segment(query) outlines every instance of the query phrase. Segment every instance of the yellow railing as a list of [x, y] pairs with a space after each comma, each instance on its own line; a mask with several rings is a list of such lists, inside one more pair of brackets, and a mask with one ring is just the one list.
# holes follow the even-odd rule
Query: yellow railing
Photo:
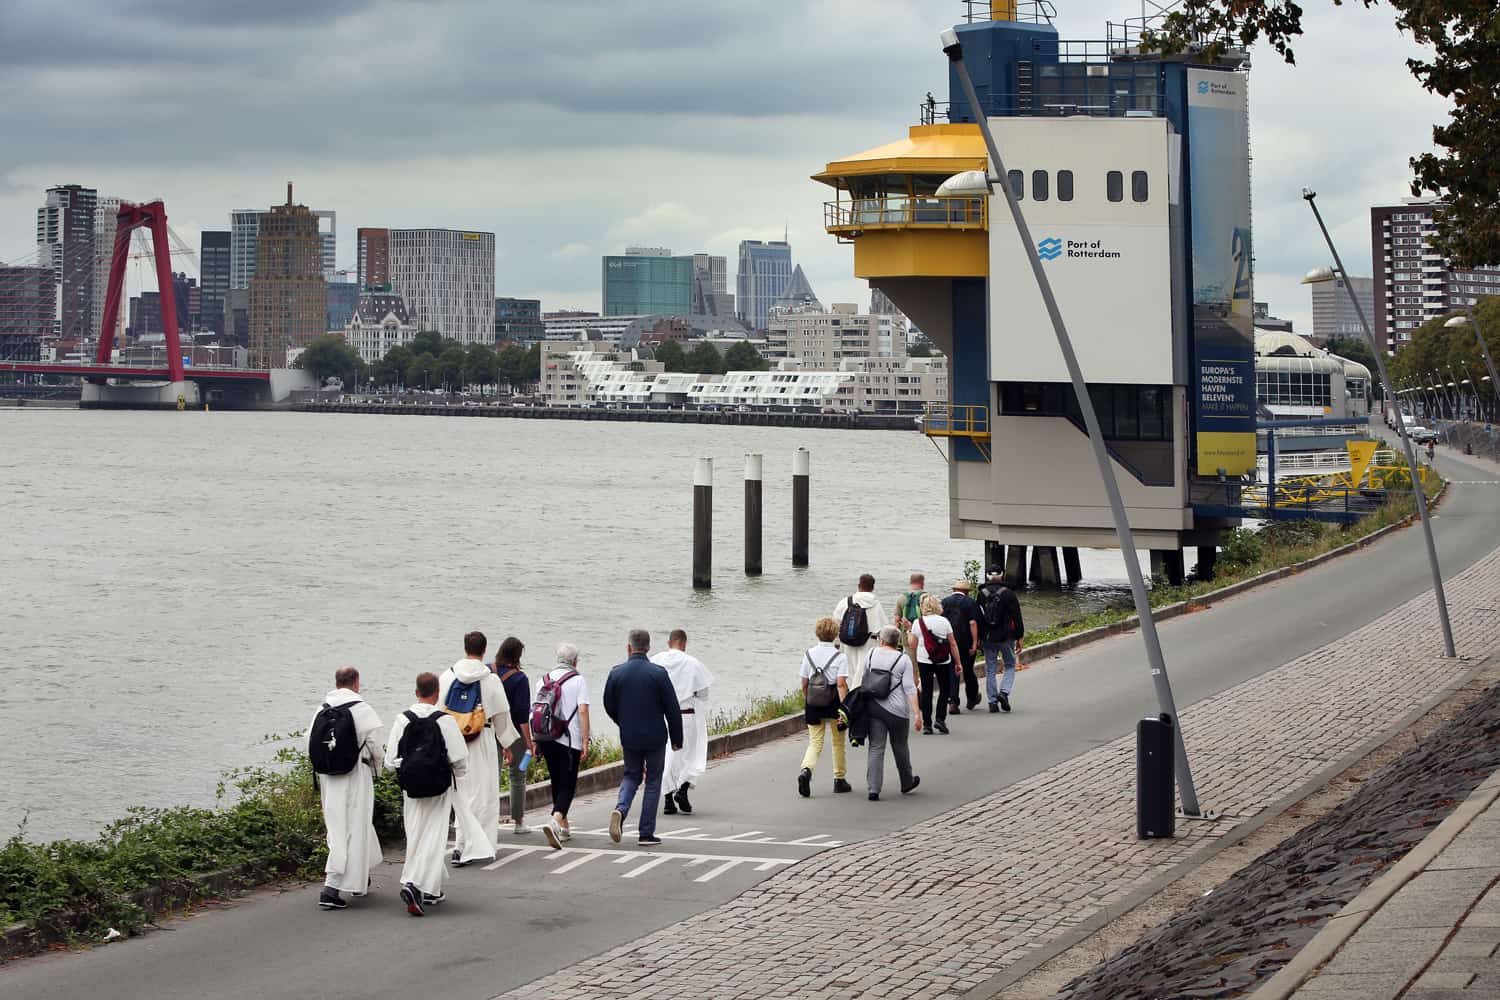
[[902, 195], [885, 197], [834, 201], [825, 203], [825, 229], [832, 233], [845, 234], [873, 230], [924, 229], [981, 230], [987, 229], [987, 199], [980, 197], [945, 198], [929, 197], [915, 197]]
[[978, 450], [986, 462], [990, 461], [990, 414], [987, 406], [941, 403], [930, 403], [925, 407], [921, 425], [924, 434], [931, 438], [960, 438], [969, 440]]

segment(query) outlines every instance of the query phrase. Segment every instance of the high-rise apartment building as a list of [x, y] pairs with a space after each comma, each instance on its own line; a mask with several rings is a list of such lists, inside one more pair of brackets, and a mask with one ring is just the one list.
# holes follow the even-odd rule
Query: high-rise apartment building
[[0, 361], [40, 361], [42, 341], [52, 335], [56, 316], [57, 293], [53, 269], [49, 266], [0, 266]]
[[1382, 348], [1392, 352], [1411, 339], [1413, 331], [1425, 322], [1476, 302], [1479, 296], [1500, 294], [1500, 266], [1458, 271], [1450, 270], [1445, 259], [1430, 244], [1436, 233], [1435, 212], [1442, 202], [1429, 198], [1405, 198], [1399, 205], [1371, 207], [1371, 223], [1374, 299], [1374, 333]]
[[[1312, 330], [1310, 339], [1320, 345], [1335, 337], [1364, 338], [1363, 329], [1342, 277], [1333, 281], [1311, 284]], [[1374, 315], [1374, 279], [1366, 277], [1351, 276], [1349, 280], [1366, 318], [1372, 320]]]
[[288, 350], [303, 347], [326, 331], [327, 293], [322, 271], [322, 251], [318, 220], [306, 206], [292, 202], [292, 188], [288, 183], [287, 202], [262, 214], [255, 248], [256, 264], [254, 276], [250, 281], [249, 334], [250, 364], [263, 368], [284, 367]]
[[734, 295], [727, 292], [727, 259], [721, 256], [712, 256], [706, 253], [695, 253], [691, 256], [693, 268], [692, 310], [694, 314], [731, 318], [735, 316]]
[[325, 281], [333, 281], [337, 266], [336, 258], [337, 242], [336, 210], [313, 210], [312, 214], [318, 222], [322, 273]]
[[493, 233], [440, 229], [391, 229], [389, 235], [391, 289], [403, 297], [409, 313], [421, 331], [433, 330], [462, 343], [494, 343], [495, 238]]
[[674, 257], [667, 248], [629, 247], [624, 255], [607, 255], [602, 258], [603, 315], [609, 316], [666, 314], [671, 315], [691, 314], [693, 305], [694, 267], [692, 257]]
[[357, 231], [357, 280], [362, 290], [369, 291], [387, 290], [391, 285], [389, 257], [390, 249], [390, 233], [388, 229], [360, 227]]
[[[94, 279], [91, 297], [89, 331], [92, 336], [98, 336], [102, 331], [104, 309], [110, 271], [112, 264], [114, 240], [118, 229], [118, 214], [122, 199], [114, 197], [98, 197], [96, 201], [94, 224]], [[123, 309], [117, 312], [116, 335], [123, 330]]]
[[231, 231], [203, 231], [200, 236], [200, 328], [222, 334], [230, 334], [230, 326], [226, 318], [226, 306], [230, 282]]
[[793, 271], [790, 246], [786, 241], [747, 241], [740, 242], [737, 281], [737, 306], [740, 320], [753, 330], [765, 330], [771, 309], [792, 278]]
[[231, 211], [230, 287], [234, 289], [248, 289], [256, 269], [256, 253], [262, 210], [242, 209]]
[[545, 339], [545, 329], [542, 318], [540, 300], [503, 297], [496, 297], [495, 302], [495, 320], [494, 331], [496, 343], [507, 341], [528, 344]]
[[867, 313], [859, 313], [856, 304], [834, 303], [830, 312], [817, 308], [775, 310], [769, 319], [765, 357], [773, 362], [788, 358], [805, 364], [835, 367], [843, 360], [857, 358], [905, 358], [907, 325], [903, 316]]
[[51, 268], [58, 291], [52, 336], [73, 340], [87, 339], [93, 316], [93, 292], [95, 281], [95, 220], [97, 204], [97, 191], [78, 185], [63, 185], [48, 189], [44, 205], [37, 211], [36, 234], [38, 263]]
[[198, 329], [201, 305], [201, 297], [197, 279], [180, 272], [173, 274], [173, 284], [175, 311], [180, 334]]

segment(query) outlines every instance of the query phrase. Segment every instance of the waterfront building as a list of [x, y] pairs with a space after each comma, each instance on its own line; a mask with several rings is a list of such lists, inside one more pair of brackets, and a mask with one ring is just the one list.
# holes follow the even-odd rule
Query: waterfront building
[[391, 229], [389, 252], [391, 290], [401, 295], [419, 330], [431, 330], [462, 343], [494, 344], [495, 237], [493, 233], [444, 229]]
[[695, 314], [731, 318], [735, 317], [734, 295], [727, 290], [727, 258], [720, 256], [713, 256], [702, 252], [692, 254], [693, 280], [691, 311]]
[[1374, 206], [1370, 209], [1374, 300], [1373, 330], [1380, 348], [1393, 352], [1409, 341], [1415, 329], [1427, 321], [1475, 304], [1481, 296], [1500, 295], [1500, 267], [1482, 267], [1469, 270], [1449, 270], [1447, 262], [1430, 242], [1437, 232], [1435, 216], [1443, 202], [1432, 198], [1403, 198], [1399, 205]]
[[0, 361], [41, 361], [43, 341], [52, 337], [55, 328], [57, 293], [54, 272], [50, 266], [0, 266]]
[[357, 281], [347, 280], [327, 280], [327, 289], [325, 330], [341, 330], [349, 321], [361, 296], [361, 287]]
[[[102, 332], [104, 309], [113, 254], [114, 241], [118, 230], [118, 214], [122, 199], [115, 197], [97, 197], [94, 218], [94, 243], [93, 250], [94, 276], [88, 329], [91, 337], [98, 337]], [[116, 336], [124, 329], [124, 315], [121, 309], [116, 316]]]
[[1253, 308], [1253, 326], [1256, 331], [1281, 332], [1293, 333], [1294, 322], [1291, 320], [1271, 315], [1269, 311], [1269, 304], [1264, 302], [1255, 302]]
[[835, 303], [829, 312], [818, 308], [788, 308], [774, 310], [768, 323], [765, 356], [771, 361], [790, 359], [806, 363], [833, 365], [847, 358], [872, 357], [906, 357], [906, 323], [903, 316], [883, 314], [860, 314], [855, 304]]
[[505, 297], [496, 297], [495, 302], [494, 335], [496, 344], [507, 341], [528, 345], [545, 338], [546, 330], [543, 322], [540, 300]]
[[603, 315], [608, 316], [633, 316], [657, 314], [678, 315], [691, 313], [693, 304], [694, 268], [692, 257], [673, 257], [670, 250], [662, 248], [629, 247], [624, 255], [607, 255], [602, 258]]
[[549, 343], [543, 345], [539, 394], [549, 405], [586, 405], [622, 398], [622, 394], [635, 394], [625, 386], [633, 383], [639, 385], [650, 376], [664, 372], [664, 366], [632, 349], [623, 349], [599, 342]]
[[327, 295], [322, 265], [322, 248], [318, 221], [309, 208], [292, 202], [292, 187], [288, 183], [287, 202], [262, 214], [256, 245], [256, 269], [249, 288], [249, 345], [251, 365], [262, 368], [280, 368], [286, 365], [289, 352], [299, 350], [326, 331]]
[[1257, 332], [1255, 340], [1255, 383], [1257, 403], [1277, 418], [1365, 417], [1368, 413], [1371, 374], [1365, 365], [1333, 354], [1290, 332]]
[[205, 230], [200, 235], [199, 269], [200, 273], [200, 328], [223, 334], [230, 332], [226, 317], [226, 306], [230, 283], [231, 232]]
[[[1364, 339], [1364, 332], [1357, 313], [1351, 301], [1342, 278], [1336, 278], [1332, 281], [1314, 283], [1308, 286], [1311, 293], [1312, 330], [1310, 339], [1316, 343], [1324, 343], [1335, 337]], [[1349, 280], [1367, 320], [1374, 323], [1374, 279], [1367, 277], [1351, 276]]]
[[736, 299], [739, 319], [752, 330], [766, 330], [771, 308], [784, 291], [793, 274], [790, 245], [785, 240], [769, 242], [746, 240], [740, 243], [739, 252]]
[[417, 324], [411, 319], [403, 299], [398, 293], [366, 291], [360, 294], [349, 318], [342, 328], [330, 328], [330, 332], [342, 334], [346, 342], [355, 349], [366, 363], [372, 365], [381, 359], [392, 348], [409, 344], [419, 331]]
[[261, 210], [251, 209], [240, 209], [231, 212], [230, 287], [236, 289], [248, 289], [256, 269], [256, 250], [259, 237]]
[[51, 336], [74, 341], [88, 340], [93, 316], [93, 296], [96, 272], [95, 260], [97, 191], [74, 184], [48, 188], [44, 205], [36, 211], [36, 239], [38, 264], [51, 268], [57, 293]]
[[628, 315], [603, 317], [593, 313], [571, 312], [560, 312], [545, 315], [543, 319], [544, 339], [550, 341], [594, 340], [617, 343], [628, 333], [638, 328], [642, 321], [652, 319], [648, 316]]
[[357, 229], [357, 279], [361, 289], [365, 291], [389, 291], [391, 284], [389, 260], [390, 244], [390, 233], [387, 228], [361, 228]]
[[1213, 546], [1238, 519], [1239, 491], [1256, 473], [1256, 425], [1246, 54], [1233, 48], [1151, 56], [1140, 49], [1141, 30], [1161, 27], [1158, 15], [1110, 26], [1104, 39], [1062, 40], [1046, 6], [974, 5], [955, 30], [983, 106], [971, 107], [950, 64], [946, 120], [911, 126], [904, 138], [830, 162], [814, 178], [834, 190], [824, 213], [828, 234], [852, 243], [855, 275], [870, 281], [946, 355], [952, 376], [945, 418], [924, 423], [949, 457], [950, 529], [953, 536], [997, 545], [1118, 546], [1102, 484], [1029, 259], [1001, 193], [938, 198], [937, 188], [953, 174], [990, 169], [976, 116], [985, 115], [1007, 157], [1005, 182], [1021, 203], [1086, 377], [1137, 543], [1163, 553], [1169, 577], [1178, 575], [1184, 545]]
[[791, 278], [773, 303], [768, 319], [780, 311], [821, 311], [823, 307], [812, 289], [801, 267], [796, 265]]
[[225, 334], [234, 344], [249, 345], [249, 335], [250, 295], [248, 289], [238, 289], [232, 288], [227, 293], [225, 307]]

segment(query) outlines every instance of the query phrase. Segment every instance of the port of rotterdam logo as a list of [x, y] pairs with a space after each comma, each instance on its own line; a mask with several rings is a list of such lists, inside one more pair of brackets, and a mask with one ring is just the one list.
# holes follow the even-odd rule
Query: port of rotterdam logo
[[1038, 256], [1043, 260], [1048, 261], [1056, 259], [1062, 255], [1062, 241], [1055, 237], [1049, 237], [1041, 240], [1037, 245]]
[[1200, 80], [1197, 85], [1197, 92], [1200, 94], [1209, 94], [1211, 87], [1209, 81], [1205, 80]]
[[1052, 261], [1064, 257], [1071, 259], [1120, 259], [1122, 255], [1121, 251], [1103, 246], [1103, 240], [1065, 240], [1055, 237], [1047, 237], [1037, 242], [1037, 254], [1042, 261]]

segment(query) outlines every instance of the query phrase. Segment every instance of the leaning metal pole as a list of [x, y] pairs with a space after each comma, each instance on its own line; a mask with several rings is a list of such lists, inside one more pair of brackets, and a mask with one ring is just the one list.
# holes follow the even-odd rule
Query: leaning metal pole
[[[1397, 419], [1396, 424], [1410, 472], [1417, 507], [1422, 526], [1446, 655], [1449, 659], [1457, 656], [1448, 611], [1440, 566], [1433, 536], [1425, 492], [1417, 474], [1418, 464], [1404, 419]], [[1383, 353], [1376, 340], [1315, 201], [1316, 193], [1310, 189], [1303, 188], [1303, 197], [1308, 202], [1332, 255], [1338, 275], [1342, 280], [1359, 319], [1368, 345], [1375, 360], [1383, 391], [1390, 395], [1391, 385]]]
[[1007, 174], [995, 140], [962, 57], [962, 46], [952, 30], [943, 33], [944, 50], [955, 68], [973, 116], [983, 135], [994, 171], [1029, 260], [1032, 271], [1047, 310], [1077, 398], [1110, 507], [1130, 583], [1160, 711], [1171, 718], [1176, 736], [1175, 747], [1177, 779], [1185, 816], [1202, 816], [1197, 797], [1173, 695], [1127, 515], [1091, 398], [1053, 292], [1035, 248], [1035, 244], [1007, 178]]
[[[1478, 323], [1472, 306], [1465, 306], [1469, 323], [1476, 335], [1490, 378], [1491, 391], [1500, 399], [1500, 375], [1497, 375], [1495, 366], [1489, 351], [1482, 331]], [[1475, 388], [1476, 402], [1479, 398], [1477, 382]]]

